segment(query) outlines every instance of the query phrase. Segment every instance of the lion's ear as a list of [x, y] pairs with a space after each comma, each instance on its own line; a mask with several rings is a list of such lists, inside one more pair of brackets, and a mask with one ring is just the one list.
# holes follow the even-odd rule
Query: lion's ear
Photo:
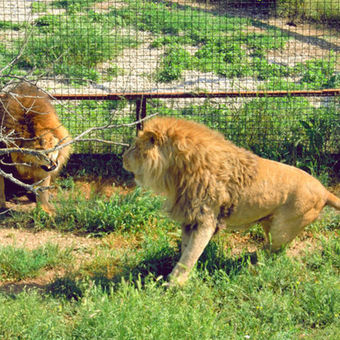
[[162, 141], [160, 134], [154, 131], [146, 131], [143, 136], [145, 140], [146, 141], [147, 141], [152, 145], [160, 145]]

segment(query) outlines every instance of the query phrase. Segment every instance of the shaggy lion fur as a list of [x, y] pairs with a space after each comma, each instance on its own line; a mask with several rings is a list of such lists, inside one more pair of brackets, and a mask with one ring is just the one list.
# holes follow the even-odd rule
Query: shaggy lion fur
[[189, 273], [213, 235], [222, 226], [228, 229], [244, 230], [256, 223], [261, 223], [267, 237], [268, 246], [274, 251], [288, 243], [308, 224], [314, 221], [326, 204], [340, 210], [340, 199], [328, 191], [319, 181], [300, 169], [277, 162], [265, 159], [234, 145], [219, 133], [210, 129], [203, 125], [189, 121], [172, 118], [156, 118], [147, 122], [132, 147], [125, 152], [123, 159], [125, 169], [134, 173], [136, 182], [166, 196], [170, 216], [182, 224], [182, 234], [181, 257], [171, 274], [171, 282], [181, 284], [186, 281]]
[[[47, 95], [36, 87], [25, 82], [20, 84], [0, 99], [0, 123], [3, 139], [0, 148], [11, 148], [41, 150], [47, 150], [68, 142], [71, 138], [67, 130], [60, 122], [54, 108]], [[19, 152], [12, 152], [6, 163], [12, 163], [13, 165], [9, 167], [11, 172], [20, 180], [30, 184], [42, 181], [41, 186], [49, 186], [52, 179], [58, 174], [62, 167], [68, 160], [71, 150], [71, 146], [65, 146], [64, 148], [47, 154], [47, 158]], [[48, 191], [44, 190], [38, 195], [38, 199], [41, 203], [43, 209], [51, 215], [54, 209], [48, 201]], [[5, 197], [4, 178], [0, 175], [0, 208], [5, 208]], [[4, 165], [0, 165], [3, 170]]]

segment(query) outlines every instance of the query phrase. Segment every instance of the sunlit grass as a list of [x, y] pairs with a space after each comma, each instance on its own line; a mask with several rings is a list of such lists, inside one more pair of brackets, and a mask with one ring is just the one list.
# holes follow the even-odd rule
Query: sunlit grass
[[[222, 231], [211, 241], [201, 257], [187, 285], [180, 289], [167, 289], [162, 285], [178, 259], [179, 253], [180, 228], [167, 219], [161, 211], [162, 200], [138, 189], [128, 194], [118, 193], [111, 199], [96, 194], [86, 202], [81, 199], [76, 187], [68, 182], [64, 184], [60, 197], [55, 197], [55, 204], [60, 208], [54, 221], [45, 215], [38, 215], [38, 211], [15, 215], [0, 223], [24, 225], [64, 230], [67, 224], [71, 232], [79, 232], [90, 237], [97, 236], [98, 244], [85, 252], [81, 245], [72, 249], [72, 257], [55, 246], [51, 245], [31, 251], [9, 247], [0, 248], [0, 270], [3, 279], [18, 282], [42, 274], [45, 269], [57, 269], [59, 265], [69, 263], [66, 272], [56, 277], [42, 288], [43, 293], [31, 290], [8, 295], [0, 285], [0, 338], [52, 339], [59, 338], [67, 339], [82, 338], [120, 339], [124, 338], [153, 339], [212, 339], [239, 339], [249, 337], [259, 339], [294, 339], [302, 336], [313, 339], [324, 337], [334, 339], [339, 329], [340, 294], [338, 288], [340, 249], [337, 239], [339, 216], [333, 209], [327, 209], [319, 220], [309, 227], [298, 243], [309, 237], [312, 246], [294, 255], [288, 255], [288, 249], [276, 255], [270, 255], [262, 250], [263, 235], [257, 226], [244, 234], [235, 234]], [[257, 253], [247, 253], [249, 237], [256, 246]], [[107, 204], [115, 217], [111, 219], [103, 207]], [[134, 217], [130, 219], [128, 210], [123, 210], [126, 203]], [[112, 220], [117, 221], [114, 229]], [[239, 250], [231, 249], [231, 244]], [[120, 217], [119, 210], [124, 211]], [[101, 228], [94, 229], [95, 224]]]
[[51, 243], [48, 243], [41, 247], [31, 250], [23, 248], [18, 248], [11, 246], [0, 247], [0, 281], [15, 280], [20, 280], [28, 278], [37, 277], [43, 269], [50, 269], [64, 264], [71, 261], [71, 249], [62, 250], [57, 246]]

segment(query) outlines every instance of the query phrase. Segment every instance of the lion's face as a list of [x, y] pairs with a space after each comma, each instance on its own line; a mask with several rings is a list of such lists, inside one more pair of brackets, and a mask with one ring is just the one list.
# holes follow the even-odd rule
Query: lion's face
[[136, 139], [134, 143], [123, 155], [123, 167], [134, 174], [137, 184], [154, 189], [158, 191], [159, 187], [158, 181], [164, 176], [164, 172], [168, 165], [168, 158], [166, 155], [166, 142], [163, 137], [162, 139], [160, 134], [154, 131], [147, 130], [143, 130]]
[[[19, 173], [25, 173], [28, 171], [28, 167], [32, 167], [39, 168], [45, 172], [55, 171], [58, 167], [58, 161], [59, 151], [53, 151], [45, 155], [47, 157], [39, 157], [35, 155], [20, 153], [21, 152], [11, 154], [12, 161], [17, 164], [17, 169], [18, 169]], [[38, 151], [48, 150], [54, 148], [58, 143], [58, 139], [54, 137], [52, 133], [48, 132], [39, 137], [22, 143], [21, 147]], [[22, 163], [23, 165], [18, 165], [18, 164]]]

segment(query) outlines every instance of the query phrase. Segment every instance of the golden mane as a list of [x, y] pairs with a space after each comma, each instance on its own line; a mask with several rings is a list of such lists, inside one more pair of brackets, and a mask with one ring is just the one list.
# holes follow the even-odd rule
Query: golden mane
[[219, 205], [230, 206], [235, 203], [240, 188], [249, 184], [256, 175], [256, 156], [224, 139], [223, 135], [193, 121], [179, 120], [172, 118], [156, 118], [146, 123], [138, 138], [141, 145], [150, 145], [150, 141], [156, 144], [159, 148], [145, 149], [144, 164], [144, 183], [157, 192], [162, 192], [169, 200], [168, 210], [173, 218], [180, 221], [184, 220], [189, 221], [197, 218], [203, 202], [213, 201]]
[[[71, 137], [66, 128], [62, 125], [52, 104], [48, 95], [37, 87], [28, 83], [22, 82], [5, 95], [0, 102], [0, 123], [3, 136], [9, 136], [0, 143], [0, 148], [8, 148], [44, 150], [48, 150], [70, 141]], [[7, 172], [13, 173], [16, 178], [27, 183], [35, 183], [42, 181], [41, 186], [49, 186], [51, 181], [60, 171], [67, 161], [71, 152], [71, 146], [67, 145], [60, 149], [52, 151], [46, 155], [49, 161], [39, 157], [18, 151], [4, 157], [10, 158], [6, 162], [9, 168]], [[38, 199], [41, 201], [42, 207], [45, 211], [51, 214], [53, 213], [53, 208], [48, 201], [48, 191], [46, 190], [38, 195]], [[5, 185], [4, 178], [0, 175], [0, 209], [5, 208]]]

